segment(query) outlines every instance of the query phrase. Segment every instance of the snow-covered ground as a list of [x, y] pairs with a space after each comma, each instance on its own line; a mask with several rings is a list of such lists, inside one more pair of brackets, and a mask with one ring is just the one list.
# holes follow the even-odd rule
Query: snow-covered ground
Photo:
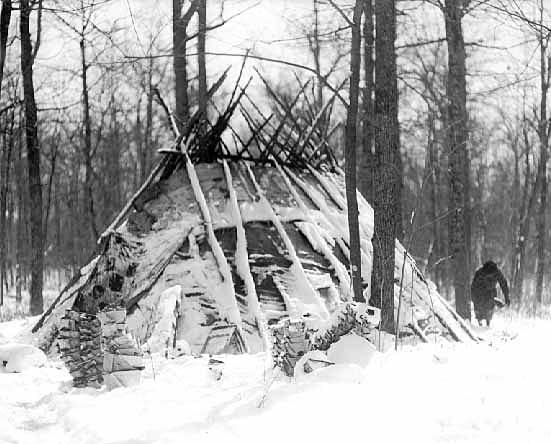
[[[505, 313], [496, 319], [492, 330], [480, 332], [488, 339], [483, 345], [433, 344], [375, 355], [367, 365], [339, 364], [293, 379], [286, 378], [271, 370], [265, 354], [226, 357], [221, 380], [217, 380], [208, 368], [208, 358], [183, 357], [168, 361], [156, 355], [149, 361], [140, 386], [110, 390], [72, 389], [67, 372], [61, 364], [50, 361], [46, 367], [30, 369], [18, 374], [0, 373], [0, 443], [35, 444], [95, 444], [266, 443], [363, 442], [412, 443], [548, 443], [551, 438], [551, 387], [549, 383], [551, 364], [548, 341], [551, 336], [551, 321], [519, 319]], [[17, 320], [0, 325], [0, 343], [11, 341], [29, 321]]]

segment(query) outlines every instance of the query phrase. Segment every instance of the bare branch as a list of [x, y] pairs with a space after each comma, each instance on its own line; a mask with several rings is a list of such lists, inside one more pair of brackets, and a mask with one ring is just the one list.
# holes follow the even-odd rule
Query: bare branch
[[[207, 55], [244, 58], [246, 54], [248, 58], [273, 63], [289, 66], [310, 72], [316, 75], [316, 70], [308, 66], [297, 63], [275, 58], [261, 56], [248, 53], [244, 54], [224, 52], [206, 52]], [[97, 64], [107, 64], [109, 65], [117, 63], [132, 63], [138, 60], [153, 58], [158, 58], [173, 57], [173, 54], [158, 54], [160, 55], [144, 56], [125, 56], [125, 62], [112, 62], [104, 63], [100, 62]], [[328, 80], [322, 77], [321, 79], [326, 87], [336, 94], [338, 98], [344, 106], [348, 106], [348, 101], [343, 98], [338, 89], [333, 86]], [[186, 56], [196, 56], [198, 53], [190, 53]]]
[[339, 6], [335, 4], [333, 0], [327, 0], [331, 5], [344, 19], [348, 24], [351, 28], [352, 27], [356, 26], [353, 22]]

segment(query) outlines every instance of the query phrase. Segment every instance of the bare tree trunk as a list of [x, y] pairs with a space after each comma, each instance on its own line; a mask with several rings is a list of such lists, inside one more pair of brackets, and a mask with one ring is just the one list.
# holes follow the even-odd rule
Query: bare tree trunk
[[476, 188], [473, 193], [474, 209], [472, 213], [476, 214], [475, 221], [472, 228], [476, 230], [472, 235], [475, 240], [472, 254], [478, 263], [482, 265], [488, 256], [487, 239], [488, 225], [484, 203], [485, 184], [487, 172], [486, 171], [487, 167], [485, 164], [481, 164], [476, 172]]
[[46, 192], [46, 201], [44, 218], [44, 222], [43, 233], [44, 241], [47, 242], [48, 238], [49, 219], [51, 206], [52, 196], [52, 191], [56, 170], [58, 151], [57, 141], [54, 140], [52, 150], [50, 164], [50, 170], [48, 178], [48, 182]]
[[153, 104], [154, 90], [152, 81], [153, 69], [153, 59], [149, 59], [148, 86], [147, 94], [146, 113], [145, 131], [144, 140], [144, 146], [142, 151], [142, 155], [140, 171], [141, 176], [140, 181], [143, 182], [149, 173], [150, 161], [152, 155], [153, 145], [152, 141], [153, 121]]
[[83, 30], [80, 41], [81, 61], [81, 65], [82, 97], [83, 101], [84, 127], [83, 147], [85, 167], [85, 171], [84, 196], [87, 208], [89, 226], [93, 242], [98, 238], [99, 234], [96, 222], [95, 199], [93, 189], [93, 168], [92, 161], [93, 155], [92, 151], [91, 128], [91, 122], [87, 76], [88, 66], [86, 60], [86, 50]]
[[[316, 78], [314, 100], [314, 115], [318, 115], [323, 108], [324, 104], [324, 94], [323, 96], [324, 78], [322, 72], [322, 66], [321, 43], [319, 32], [319, 0], [313, 0], [313, 27], [312, 34], [307, 34], [311, 54], [312, 53], [314, 64], [314, 69]], [[329, 130], [329, 124], [325, 113], [320, 117], [318, 126], [321, 139], [325, 141]]]
[[319, 0], [313, 0], [313, 9], [314, 17], [313, 36], [309, 41], [310, 49], [313, 55], [314, 63], [314, 67], [316, 74], [316, 83], [315, 106], [316, 114], [323, 108], [323, 84], [321, 70], [321, 47], [319, 35]]
[[518, 234], [516, 240], [516, 245], [514, 255], [515, 259], [515, 263], [512, 280], [513, 296], [515, 294], [520, 303], [523, 298], [523, 290], [526, 259], [526, 244], [529, 233], [531, 215], [535, 201], [536, 192], [539, 187], [537, 177], [531, 193], [530, 190], [530, 180], [531, 176], [530, 159], [530, 142], [527, 131], [525, 117], [523, 121], [524, 155], [524, 175], [523, 194], [520, 205], [520, 209], [518, 229]]
[[2, 149], [0, 152], [0, 306], [4, 305], [4, 283], [6, 276], [7, 239], [8, 235], [7, 230], [7, 192], [9, 181], [10, 157], [11, 155], [10, 148], [6, 142], [7, 135], [3, 133], [2, 140]]
[[43, 271], [42, 190], [40, 170], [40, 153], [38, 145], [37, 126], [37, 111], [34, 94], [32, 48], [29, 26], [29, 20], [31, 9], [28, 0], [20, 1], [21, 67], [23, 78], [25, 112], [25, 126], [29, 183], [29, 192], [31, 204], [30, 222], [31, 228], [31, 248], [32, 252], [31, 265], [30, 311], [33, 316], [43, 312]]
[[[57, 254], [57, 263], [58, 273], [62, 274], [61, 273], [61, 268], [65, 265], [65, 261], [63, 259], [66, 255], [66, 251], [63, 250], [61, 236], [61, 220], [62, 222], [60, 198], [54, 198], [54, 212], [56, 216], [54, 220], [55, 230], [55, 242]], [[54, 186], [56, 195], [59, 196], [61, 187], [59, 174], [55, 178]], [[64, 229], [67, 229], [67, 233], [70, 233], [70, 224], [67, 228], [64, 224]]]
[[6, 128], [3, 137], [3, 144], [4, 148], [2, 153], [0, 164], [0, 244], [0, 272], [0, 305], [4, 304], [4, 283], [7, 291], [7, 266], [8, 253], [10, 249], [8, 243], [9, 229], [8, 206], [8, 195], [10, 180], [13, 147], [14, 141], [13, 135], [14, 121], [14, 111], [7, 115], [5, 124]]
[[[2, 162], [0, 162], [0, 168], [4, 165], [4, 171], [0, 171], [0, 176], [2, 180], [0, 183], [0, 251], [4, 253], [0, 253], [0, 305], [4, 304], [4, 288], [3, 284], [6, 278], [6, 257], [5, 253], [7, 248], [6, 212], [7, 204], [7, 191], [9, 183], [9, 173], [11, 153], [11, 144], [8, 146], [5, 145], [2, 155]], [[11, 0], [3, 0], [2, 5], [2, 10], [0, 14], [0, 98], [1, 94], [3, 77], [6, 54], [7, 43], [9, 27], [11, 17], [12, 5]]]
[[11, 19], [12, 5], [12, 0], [2, 0], [2, 10], [0, 14], [0, 96], [1, 94], [4, 69], [6, 56], [7, 44], [10, 23]]
[[427, 185], [429, 196], [429, 205], [427, 218], [431, 225], [432, 237], [432, 242], [429, 249], [427, 269], [437, 285], [440, 284], [440, 275], [437, 263], [442, 254], [441, 243], [441, 227], [438, 208], [438, 204], [440, 199], [439, 186], [439, 166], [436, 142], [436, 117], [435, 113], [429, 110], [429, 114], [427, 120], [428, 134], [426, 159], [427, 157], [428, 170], [426, 175], [427, 179]]
[[543, 291], [545, 271], [545, 257], [547, 236], [546, 235], [546, 212], [548, 185], [547, 178], [547, 174], [543, 168], [546, 168], [547, 160], [547, 154], [542, 153], [543, 159], [539, 161], [542, 163], [542, 177], [540, 191], [540, 197], [536, 223], [537, 264], [536, 273], [536, 301], [540, 306], [543, 302]]
[[[136, 170], [133, 176], [133, 188], [137, 189], [142, 182], [145, 166], [145, 151], [144, 146], [145, 128], [142, 132], [141, 104], [142, 100], [141, 95], [139, 96], [136, 108], [136, 119], [134, 125], [134, 129], [133, 133], [136, 146]], [[148, 89], [144, 88], [147, 98]]]
[[[520, 224], [521, 210], [520, 212], [521, 205], [520, 201], [521, 193], [520, 164], [521, 160], [521, 156], [519, 152], [519, 145], [518, 134], [510, 134], [511, 147], [513, 151], [514, 158], [513, 173], [513, 183], [511, 189], [511, 194], [512, 198], [511, 205], [510, 235], [511, 255], [510, 273], [511, 279], [511, 283], [512, 285], [515, 274], [515, 269], [517, 262], [516, 252], [517, 238], [517, 231]], [[516, 293], [513, 284], [511, 294], [512, 298], [518, 298], [518, 293]]]
[[198, 0], [198, 41], [197, 46], [198, 68], [198, 95], [199, 111], [204, 118], [207, 118], [207, 87], [206, 64], [206, 32], [207, 0]]
[[[536, 296], [535, 301], [540, 306], [543, 302], [543, 292], [545, 268], [546, 237], [546, 212], [548, 185], [547, 176], [548, 146], [548, 142], [549, 136], [548, 132], [547, 111], [547, 96], [549, 88], [549, 71], [547, 49], [549, 42], [549, 37], [543, 35], [543, 29], [539, 34], [540, 57], [540, 87], [541, 91], [540, 104], [540, 113], [538, 131], [540, 150], [540, 157], [538, 165], [539, 191], [539, 204], [536, 221], [537, 266], [536, 271]], [[543, 24], [543, 0], [540, 3], [540, 23]]]
[[[199, 123], [199, 131], [201, 135], [207, 132], [206, 123], [206, 119], [208, 119], [207, 90], [206, 59], [206, 36], [207, 0], [198, 0], [198, 35], [197, 52], [198, 74], [198, 107], [202, 118]], [[211, 152], [207, 154], [209, 159], [214, 159], [215, 155], [214, 150], [214, 145], [211, 145]]]
[[23, 162], [22, 157], [22, 153], [24, 145], [22, 123], [23, 125], [23, 118], [21, 109], [20, 108], [18, 122], [19, 120], [17, 158], [14, 167], [15, 176], [22, 179], [16, 184], [17, 196], [17, 218], [18, 222], [16, 225], [16, 262], [15, 266], [16, 272], [16, 306], [19, 307], [22, 302], [22, 295], [21, 291], [24, 257], [25, 245], [24, 247], [25, 225], [21, 222], [25, 220], [24, 205], [24, 189], [25, 183]]
[[183, 0], [173, 0], [173, 66], [175, 77], [175, 100], [176, 104], [175, 117], [179, 130], [182, 130], [189, 117], [189, 106], [188, 81], [186, 57], [187, 47], [187, 27], [197, 6], [197, 0], [193, 0], [187, 11], [183, 14]]
[[395, 334], [394, 305], [394, 287], [395, 243], [401, 224], [401, 198], [402, 166], [399, 141], [397, 69], [395, 48], [396, 30], [396, 13], [394, 0], [375, 0], [376, 31], [375, 78], [375, 104], [374, 108], [375, 120], [375, 169], [374, 218], [373, 261], [371, 299], [376, 306], [382, 308], [382, 329]]
[[373, 0], [364, 0], [364, 23], [363, 27], [364, 49], [364, 66], [365, 88], [363, 92], [363, 101], [362, 149], [360, 159], [360, 166], [358, 171], [359, 187], [360, 191], [369, 203], [373, 203], [374, 175], [374, 157], [373, 134], [373, 104], [374, 82], [374, 61], [373, 57], [374, 45]]
[[350, 245], [350, 258], [354, 300], [360, 302], [364, 301], [362, 289], [361, 261], [359, 227], [356, 179], [356, 136], [357, 130], [356, 125], [358, 114], [358, 103], [361, 56], [361, 33], [360, 29], [361, 23], [362, 5], [361, 0], [356, 0], [353, 16], [352, 36], [350, 70], [350, 79], [349, 102], [345, 131], [345, 176]]
[[4, 304], [4, 283], [6, 279], [7, 239], [8, 235], [7, 230], [7, 198], [9, 183], [11, 160], [11, 153], [12, 149], [11, 144], [7, 142], [8, 136], [4, 133], [2, 140], [3, 149], [0, 155], [0, 253], [0, 306]]
[[450, 196], [449, 239], [453, 265], [455, 301], [456, 309], [459, 315], [465, 319], [471, 318], [470, 300], [470, 204], [469, 161], [467, 145], [468, 136], [466, 99], [466, 55], [462, 29], [463, 1], [459, 0], [446, 0], [444, 13], [446, 28], [446, 36], [448, 47], [448, 81], [447, 86], [448, 108], [448, 130], [447, 137], [449, 153], [448, 161]]
[[105, 209], [107, 210], [108, 218], [111, 219], [113, 214], [115, 214], [121, 206], [121, 182], [120, 184], [121, 156], [121, 130], [120, 132], [121, 125], [119, 119], [120, 111], [118, 107], [114, 96], [112, 100], [113, 105], [111, 109], [110, 124], [110, 132], [112, 139], [112, 145], [116, 148], [105, 159], [106, 180], [107, 178], [106, 188], [110, 190], [115, 190], [109, 197], [106, 202]]

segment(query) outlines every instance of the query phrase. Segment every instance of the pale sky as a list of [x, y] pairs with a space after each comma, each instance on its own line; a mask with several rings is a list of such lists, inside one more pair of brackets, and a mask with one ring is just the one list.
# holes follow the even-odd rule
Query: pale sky
[[[226, 19], [241, 11], [246, 11], [210, 34], [207, 43], [207, 51], [243, 53], [249, 48], [255, 54], [314, 66], [303, 41], [296, 42], [291, 39], [301, 35], [301, 28], [308, 27], [312, 20], [311, 16], [312, 0], [225, 0], [222, 13]], [[499, 87], [513, 80], [515, 74], [520, 73], [524, 76], [532, 76], [536, 73], [533, 67], [522, 69], [528, 59], [536, 63], [533, 44], [513, 46], [527, 37], [516, 26], [506, 19], [499, 19], [477, 12], [466, 18], [464, 26], [465, 40], [470, 43], [483, 42], [491, 47], [469, 47], [469, 90], [477, 100], [484, 100], [484, 116], [492, 114], [491, 107], [515, 110], [522, 92], [520, 86], [502, 88], [489, 96], [477, 93]], [[95, 21], [104, 29], [117, 25], [121, 30], [115, 37], [120, 49], [98, 57], [102, 61], [123, 60], [125, 55], [145, 55], [152, 36], [159, 35], [154, 53], [168, 53], [171, 48], [172, 0], [113, 0], [112, 5], [101, 9]], [[50, 17], [45, 24], [42, 45], [35, 67], [37, 85], [41, 87], [37, 95], [39, 104], [47, 106], [77, 102], [80, 94], [80, 83], [67, 71], [79, 66], [78, 40], [63, 36], [63, 25]], [[397, 46], [414, 41], [428, 40], [444, 36], [443, 17], [435, 8], [415, 2], [401, 3], [401, 7], [408, 10], [409, 19], [399, 18]], [[293, 68], [249, 60], [245, 76], [253, 75], [252, 67], [256, 65], [274, 81], [293, 81]], [[238, 73], [241, 59], [209, 55], [207, 62], [211, 78], [231, 64], [233, 68], [228, 86]], [[336, 26], [343, 23], [342, 18], [326, 4], [321, 19]], [[221, 10], [221, 1], [209, 0], [209, 23], [217, 23]], [[347, 75], [347, 61], [343, 60], [341, 73], [336, 74], [340, 79]], [[161, 85], [162, 92], [171, 97], [171, 84]], [[329, 63], [335, 55], [330, 48], [323, 52]], [[257, 80], [250, 90], [262, 91]], [[398, 63], [403, 68], [407, 60], [400, 56]], [[402, 107], [401, 113], [405, 116], [413, 110]], [[349, 39], [349, 31], [342, 31], [341, 35]], [[59, 67], [67, 70], [63, 75], [58, 74]], [[310, 75], [297, 69], [298, 74]], [[339, 1], [343, 6], [350, 2]], [[337, 77], [332, 82], [339, 83]]]

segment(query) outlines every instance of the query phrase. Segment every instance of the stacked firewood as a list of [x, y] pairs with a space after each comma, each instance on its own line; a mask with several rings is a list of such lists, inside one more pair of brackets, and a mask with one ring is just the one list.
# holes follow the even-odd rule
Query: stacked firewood
[[[327, 351], [333, 343], [337, 342], [342, 336], [352, 332], [367, 339], [374, 328], [378, 326], [380, 318], [380, 311], [370, 306], [360, 312], [356, 303], [348, 303], [338, 312], [334, 314], [333, 319], [329, 326], [320, 331], [309, 327], [304, 320], [294, 320], [287, 319], [281, 321], [271, 328], [272, 338], [272, 354], [274, 365], [279, 366], [287, 376], [293, 376], [295, 367], [300, 358], [308, 352], [314, 350]], [[323, 367], [328, 363], [323, 361]], [[306, 366], [304, 371], [308, 372]]]
[[60, 329], [58, 339], [58, 344], [62, 359], [68, 368], [70, 373], [73, 378], [73, 385], [76, 387], [84, 387], [89, 386], [98, 387], [102, 381], [102, 373], [103, 355], [101, 347], [101, 323], [95, 316], [70, 310], [67, 310], [60, 322]]
[[102, 333], [102, 347], [104, 352], [103, 367], [104, 381], [109, 388], [124, 387], [135, 385], [139, 383], [141, 372], [144, 369], [142, 353], [126, 330], [126, 310], [123, 308], [107, 309], [97, 314], [101, 321]]
[[126, 309], [107, 309], [96, 316], [68, 309], [65, 315], [60, 321], [60, 328], [58, 338], [58, 344], [61, 358], [69, 369], [75, 387], [99, 387], [103, 381], [110, 388], [133, 385], [138, 384], [143, 367], [142, 353], [126, 330]]
[[287, 319], [281, 321], [271, 328], [272, 338], [272, 356], [274, 364], [282, 369], [285, 375], [289, 376], [293, 376], [295, 366], [301, 357], [311, 349], [310, 339], [306, 327], [305, 322], [301, 320], [293, 320]]
[[347, 303], [334, 317], [330, 327], [318, 332], [314, 331], [311, 332], [312, 342], [312, 349], [326, 351], [331, 345], [339, 340], [343, 336], [353, 331], [356, 334], [367, 339], [369, 334], [376, 328], [379, 322], [379, 309], [368, 307], [364, 313], [358, 314], [358, 306], [354, 303]]

